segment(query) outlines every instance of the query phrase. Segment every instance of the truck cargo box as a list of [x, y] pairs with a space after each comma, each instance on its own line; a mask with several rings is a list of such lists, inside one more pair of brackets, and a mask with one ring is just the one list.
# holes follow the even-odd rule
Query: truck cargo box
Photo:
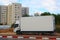
[[55, 24], [54, 19], [54, 17], [52, 16], [41, 16], [37, 17], [22, 17], [20, 23], [21, 21], [21, 24], [20, 28], [23, 33], [24, 31], [27, 32], [31, 31], [32, 32], [36, 31], [37, 33], [37, 31], [42, 32], [50, 32], [48, 31], [53, 32], [55, 29], [54, 24], [55, 26], [54, 22]]

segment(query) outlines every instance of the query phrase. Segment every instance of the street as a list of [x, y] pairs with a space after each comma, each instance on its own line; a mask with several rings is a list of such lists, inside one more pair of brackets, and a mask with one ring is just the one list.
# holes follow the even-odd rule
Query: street
[[43, 35], [17, 35], [14, 33], [0, 33], [0, 40], [41, 40], [39, 39], [44, 40], [51, 40], [49, 39], [54, 40], [60, 40], [60, 34], [56, 33], [56, 35], [55, 36]]
[[35, 40], [33, 39], [26, 39], [14, 38], [0, 38], [0, 40]]

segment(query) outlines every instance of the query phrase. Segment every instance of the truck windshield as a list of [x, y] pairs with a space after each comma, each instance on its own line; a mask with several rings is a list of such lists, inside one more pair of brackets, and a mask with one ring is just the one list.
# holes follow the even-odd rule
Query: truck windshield
[[14, 28], [18, 27], [18, 24], [14, 24]]

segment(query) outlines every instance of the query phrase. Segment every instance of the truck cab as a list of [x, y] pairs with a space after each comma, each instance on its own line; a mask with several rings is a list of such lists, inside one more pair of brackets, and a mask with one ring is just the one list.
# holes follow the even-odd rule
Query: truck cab
[[19, 21], [16, 21], [14, 25], [14, 32], [17, 32], [15, 31], [20, 30], [20, 28]]

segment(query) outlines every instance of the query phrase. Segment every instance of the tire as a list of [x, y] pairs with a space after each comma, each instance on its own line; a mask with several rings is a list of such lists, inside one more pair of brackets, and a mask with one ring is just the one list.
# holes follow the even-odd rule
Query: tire
[[44, 33], [41, 34], [44, 35]]
[[54, 33], [50, 33], [51, 36], [54, 36]]
[[22, 34], [20, 30], [18, 30], [17, 29], [16, 34], [20, 35], [18, 34]]

